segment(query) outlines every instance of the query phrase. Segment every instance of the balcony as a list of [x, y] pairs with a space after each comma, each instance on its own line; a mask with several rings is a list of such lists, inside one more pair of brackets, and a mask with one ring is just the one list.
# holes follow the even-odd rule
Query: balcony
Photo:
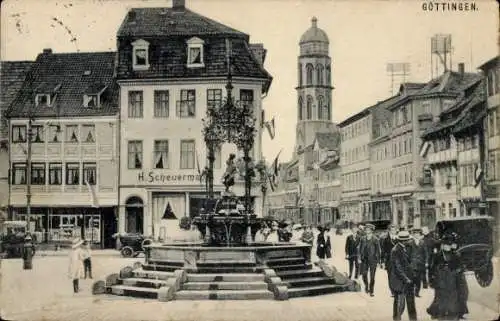
[[425, 187], [426, 186], [434, 186], [434, 178], [430, 177], [420, 177], [418, 180], [419, 186]]
[[452, 148], [450, 149], [441, 151], [434, 153], [430, 153], [428, 157], [428, 163], [430, 164], [434, 164], [447, 162], [456, 161], [457, 157], [457, 152], [456, 148]]

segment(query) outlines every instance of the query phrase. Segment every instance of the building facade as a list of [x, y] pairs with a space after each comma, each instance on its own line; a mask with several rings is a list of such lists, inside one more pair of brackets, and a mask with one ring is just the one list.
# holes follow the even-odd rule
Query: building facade
[[486, 77], [487, 109], [485, 141], [487, 152], [485, 159], [487, 166], [485, 166], [487, 184], [485, 190], [485, 197], [488, 204], [489, 212], [496, 220], [496, 235], [497, 245], [496, 249], [498, 250], [498, 241], [500, 238], [500, 60], [498, 56], [479, 66]]
[[31, 209], [29, 229], [36, 235], [38, 241], [55, 242], [70, 242], [75, 237], [82, 237], [98, 246], [114, 247], [112, 235], [116, 232], [118, 189], [118, 90], [114, 77], [116, 52], [71, 53], [57, 54], [47, 49], [37, 57], [18, 94], [7, 112], [9, 120], [10, 190], [9, 205], [13, 220], [26, 220], [28, 204]]
[[[200, 177], [201, 171], [207, 164], [207, 151], [202, 132], [203, 123], [208, 107], [221, 105], [226, 94], [227, 75], [231, 67], [233, 94], [240, 103], [252, 106], [256, 122], [255, 145], [250, 155], [255, 163], [261, 161], [262, 115], [262, 95], [268, 91], [272, 78], [263, 67], [265, 52], [262, 45], [250, 45], [248, 35], [209, 19], [186, 8], [183, 1], [174, 1], [173, 8], [152, 8], [130, 9], [118, 32], [118, 57], [117, 76], [120, 87], [121, 109], [119, 224], [119, 232], [137, 232], [163, 239], [178, 228], [180, 218], [193, 216], [202, 208], [206, 197], [206, 188]], [[221, 192], [224, 188], [221, 180], [229, 154], [243, 155], [234, 144], [225, 143], [216, 153], [214, 168], [214, 187], [216, 192]], [[254, 183], [252, 191], [254, 209], [260, 214], [262, 199], [260, 184]], [[239, 197], [244, 195], [243, 178], [239, 176], [233, 190]], [[153, 27], [148, 21], [158, 21]], [[170, 26], [165, 29], [158, 26]]]
[[481, 133], [483, 129], [481, 124], [484, 117], [485, 110], [482, 75], [464, 72], [464, 65], [459, 63], [459, 72], [449, 71], [439, 78], [429, 83], [425, 88], [430, 91], [432, 86], [442, 89], [439, 93], [424, 101], [429, 103], [431, 114], [421, 116], [420, 121], [423, 125], [421, 155], [426, 157], [423, 172], [423, 179], [431, 180], [434, 186], [435, 194], [435, 215], [426, 221], [422, 220], [422, 225], [432, 225], [436, 220], [463, 216], [484, 214], [481, 203], [481, 197], [483, 185], [478, 176], [481, 166], [483, 138]]
[[340, 163], [342, 170], [342, 192], [340, 213], [342, 217], [349, 221], [358, 222], [369, 219], [369, 207], [371, 184], [369, 143], [371, 142], [371, 117], [370, 108], [367, 108], [362, 111], [350, 117], [339, 124], [341, 135], [341, 152]]
[[9, 128], [8, 119], [4, 116], [10, 105], [16, 97], [20, 89], [24, 82], [26, 75], [33, 63], [32, 61], [2, 61], [0, 68], [0, 221], [7, 218], [9, 198], [9, 140]]

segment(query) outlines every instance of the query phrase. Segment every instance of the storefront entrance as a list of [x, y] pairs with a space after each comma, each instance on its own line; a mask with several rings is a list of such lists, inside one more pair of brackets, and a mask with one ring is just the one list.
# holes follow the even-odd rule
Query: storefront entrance
[[137, 233], [144, 234], [144, 204], [142, 199], [135, 196], [131, 196], [126, 202], [126, 226], [125, 228], [127, 233]]

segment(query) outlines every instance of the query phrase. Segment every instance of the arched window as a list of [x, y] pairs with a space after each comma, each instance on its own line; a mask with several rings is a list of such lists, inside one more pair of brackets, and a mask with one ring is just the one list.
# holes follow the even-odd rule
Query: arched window
[[324, 101], [323, 104], [323, 110], [322, 114], [324, 118], [324, 119], [329, 120], [331, 119], [330, 102], [328, 101]]
[[327, 85], [331, 85], [331, 70], [330, 66], [327, 66], [326, 69], [326, 75], [327, 81]]
[[314, 68], [312, 64], [307, 64], [306, 67], [306, 85], [312, 85], [313, 83], [313, 74]]
[[299, 97], [298, 106], [298, 112], [299, 120], [303, 120], [303, 101], [302, 97]]
[[297, 85], [302, 86], [303, 84], [303, 79], [302, 75], [303, 75], [302, 65], [300, 62], [298, 65], [298, 80], [299, 84]]
[[[324, 100], [323, 96], [319, 96], [318, 99], [318, 109], [317, 107], [318, 115], [318, 119], [322, 119], [323, 114], [323, 110]], [[326, 117], [326, 114], [325, 115]]]
[[312, 117], [312, 108], [313, 100], [312, 96], [308, 96], [307, 99], [307, 108], [306, 112], [307, 114], [307, 118], [309, 121]]
[[317, 70], [317, 85], [323, 85], [324, 81], [324, 68], [322, 64], [318, 64], [316, 68]]

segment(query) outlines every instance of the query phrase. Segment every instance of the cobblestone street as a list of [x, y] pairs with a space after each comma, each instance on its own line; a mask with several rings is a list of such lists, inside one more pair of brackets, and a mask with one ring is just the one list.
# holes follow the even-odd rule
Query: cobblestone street
[[[21, 259], [2, 260], [2, 283], [1, 290], [2, 318], [9, 320], [198, 320], [226, 320], [230, 321], [257, 320], [312, 320], [316, 321], [353, 320], [377, 320], [384, 321], [392, 319], [392, 300], [388, 294], [386, 272], [380, 269], [377, 273], [375, 297], [371, 298], [363, 292], [355, 293], [343, 293], [284, 301], [180, 301], [162, 302], [113, 296], [94, 296], [90, 295], [92, 280], [83, 280], [81, 284], [82, 292], [73, 295], [71, 283], [66, 276], [68, 258], [64, 256], [36, 256], [34, 263], [34, 270], [23, 272]], [[495, 316], [494, 306], [486, 307], [484, 302], [489, 299], [494, 300], [491, 294], [498, 293], [497, 282], [487, 289], [479, 288], [473, 279], [469, 277], [469, 285], [471, 292], [469, 320], [492, 320]], [[111, 252], [107, 255], [99, 255], [97, 250], [93, 260], [94, 279], [104, 278], [109, 273], [118, 272], [120, 268], [142, 259], [123, 259]], [[336, 257], [331, 261], [342, 271], [346, 269], [346, 263], [343, 259], [343, 237], [332, 238]], [[417, 301], [419, 320], [430, 320], [425, 311], [432, 299], [432, 290], [426, 290]], [[405, 314], [402, 320], [409, 320]]]

